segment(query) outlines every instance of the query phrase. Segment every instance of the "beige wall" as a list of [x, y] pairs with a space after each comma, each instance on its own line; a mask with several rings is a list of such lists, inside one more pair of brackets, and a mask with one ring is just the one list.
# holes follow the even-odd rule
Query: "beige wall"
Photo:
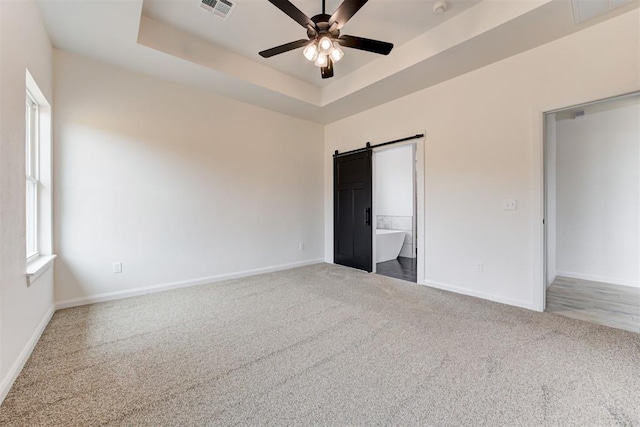
[[[343, 151], [363, 146], [366, 141], [374, 143], [407, 136], [426, 130], [425, 155], [426, 247], [418, 249], [418, 255], [425, 258], [426, 284], [524, 307], [541, 309], [543, 282], [541, 274], [542, 169], [542, 112], [640, 89], [639, 11], [635, 10], [572, 35], [329, 125], [325, 129], [325, 259], [330, 262], [333, 257], [332, 155], [335, 149]], [[503, 199], [518, 199], [517, 211], [502, 210]], [[485, 272], [477, 273], [474, 268], [482, 260]]]
[[[104, 64], [78, 55], [56, 50], [55, 61], [54, 166], [56, 187], [54, 228], [58, 255], [56, 273], [56, 301], [64, 303], [94, 301], [96, 297], [129, 295], [131, 290], [160, 285], [172, 285], [206, 281], [232, 274], [321, 260], [324, 246], [323, 236], [322, 166], [323, 132], [322, 126], [229, 99]], [[112, 273], [112, 262], [123, 262], [123, 273]]]
[[0, 1], [0, 402], [10, 386], [29, 353], [30, 348], [38, 337], [39, 328], [48, 318], [53, 308], [53, 275], [50, 269], [29, 287], [26, 280], [25, 239], [25, 78], [28, 69], [48, 101], [52, 102], [52, 48], [35, 3], [28, 1]]

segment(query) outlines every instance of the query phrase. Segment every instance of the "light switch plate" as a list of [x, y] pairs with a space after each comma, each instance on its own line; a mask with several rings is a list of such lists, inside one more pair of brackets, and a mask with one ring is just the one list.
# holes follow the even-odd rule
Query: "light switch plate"
[[516, 210], [517, 208], [517, 200], [515, 199], [505, 199], [503, 202], [503, 209], [506, 210]]

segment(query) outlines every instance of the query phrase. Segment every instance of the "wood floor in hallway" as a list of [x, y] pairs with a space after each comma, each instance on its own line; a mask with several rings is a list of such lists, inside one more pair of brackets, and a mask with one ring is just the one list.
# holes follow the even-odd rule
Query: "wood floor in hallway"
[[640, 288], [630, 287], [558, 276], [547, 290], [546, 311], [581, 320], [587, 321], [633, 332], [640, 333]]

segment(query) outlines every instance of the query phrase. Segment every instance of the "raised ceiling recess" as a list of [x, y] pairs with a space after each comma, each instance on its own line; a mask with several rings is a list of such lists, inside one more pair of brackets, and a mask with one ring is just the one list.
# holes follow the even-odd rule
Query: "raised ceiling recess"
[[[209, 11], [203, 9], [202, 0], [58, 1], [36, 0], [54, 46], [114, 65], [218, 94], [318, 123], [329, 123], [409, 94], [567, 35], [616, 16], [628, 13], [640, 6], [640, 0], [588, 0], [592, 2], [606, 2], [606, 12], [579, 24], [574, 23], [572, 2], [565, 0], [494, 1], [466, 0], [448, 0], [446, 10], [439, 14], [433, 12], [438, 0], [376, 0], [347, 2], [350, 11], [358, 7], [359, 13], [352, 12], [345, 26], [349, 34], [386, 41], [395, 44], [390, 55], [379, 55], [359, 49], [346, 49], [332, 79], [322, 79], [318, 69], [298, 51], [293, 50], [268, 58], [261, 57], [258, 52], [289, 40], [304, 40], [299, 25], [268, 0], [224, 0], [234, 5], [227, 11], [222, 0], [210, 0]], [[317, 17], [322, 0], [291, 0], [304, 17]], [[341, 11], [343, 0], [326, 0], [326, 10]], [[323, 19], [307, 18], [319, 28], [318, 22], [333, 22], [322, 13]]]

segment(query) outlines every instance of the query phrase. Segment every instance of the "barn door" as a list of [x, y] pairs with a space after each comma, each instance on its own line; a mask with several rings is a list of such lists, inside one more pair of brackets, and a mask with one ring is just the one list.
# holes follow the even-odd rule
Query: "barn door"
[[372, 272], [372, 150], [364, 150], [353, 154], [334, 156], [334, 263], [339, 264]]

